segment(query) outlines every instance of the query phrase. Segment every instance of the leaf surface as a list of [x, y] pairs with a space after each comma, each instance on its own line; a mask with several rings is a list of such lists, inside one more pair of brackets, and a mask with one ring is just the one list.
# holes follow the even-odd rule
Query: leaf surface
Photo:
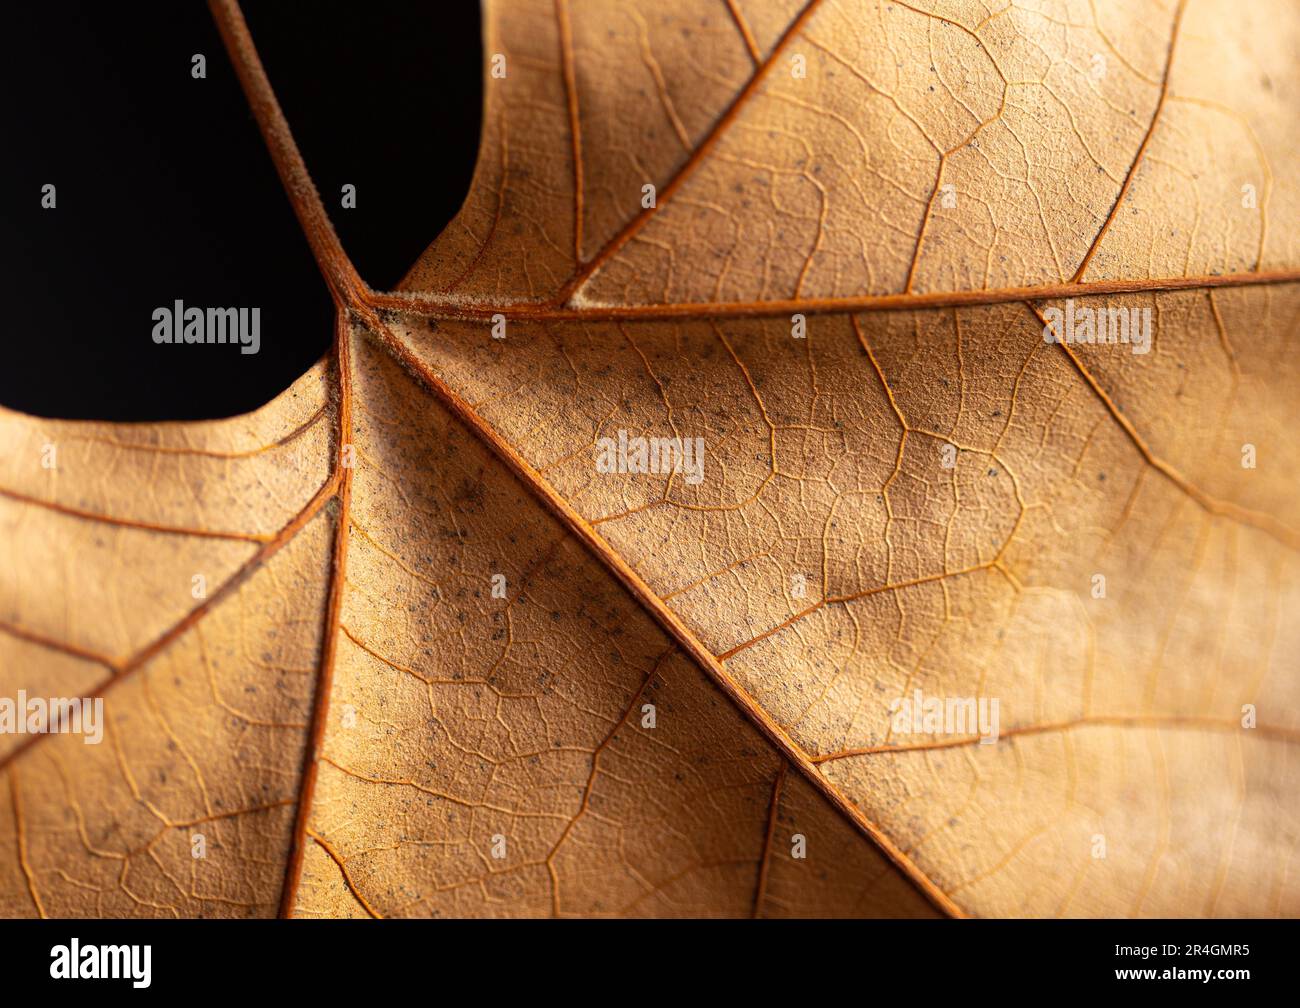
[[[0, 912], [54, 915], [1296, 915], [1300, 704], [1296, 504], [1297, 322], [1295, 9], [1281, 3], [1060, 4], [1042, 12], [959, 3], [502, 3], [487, 4], [484, 52], [506, 56], [506, 78], [488, 78], [480, 165], [466, 207], [391, 295], [366, 289], [340, 249], [233, 5], [214, 7], [255, 112], [340, 309], [331, 357], [258, 413], [212, 423], [131, 427], [0, 416], [0, 695], [106, 695], [105, 743], [65, 735], [0, 737]], [[599, 473], [599, 443], [628, 436], [702, 438], [705, 476]], [[1044, 323], [1072, 306], [1150, 310], [1151, 348], [1044, 342]], [[899, 731], [889, 703], [914, 696], [998, 699], [1001, 735]], [[58, 469], [40, 468], [44, 445], [58, 445]]]

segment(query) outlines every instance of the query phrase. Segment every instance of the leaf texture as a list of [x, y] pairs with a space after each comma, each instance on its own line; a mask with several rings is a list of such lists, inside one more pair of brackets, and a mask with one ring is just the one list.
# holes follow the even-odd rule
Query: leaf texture
[[[468, 203], [391, 295], [368, 290], [339, 247], [233, 4], [213, 6], [253, 108], [340, 309], [335, 351], [256, 414], [210, 423], [130, 426], [0, 418], [0, 695], [106, 696], [104, 743], [66, 735], [0, 737], [0, 911], [11, 915], [1296, 916], [1296, 880], [1300, 518], [1294, 497], [1300, 249], [1296, 244], [1296, 11], [1287, 3], [1046, 4], [719, 0], [714, 4], [500, 0], [485, 7], [485, 53], [506, 56], [506, 78], [487, 78], [484, 138]], [[999, 699], [1002, 736], [898, 732], [889, 702], [916, 692]], [[704, 479], [598, 472], [597, 444], [619, 434], [703, 439]], [[1151, 350], [1043, 341], [1045, 321], [1071, 304], [1151, 311]]]

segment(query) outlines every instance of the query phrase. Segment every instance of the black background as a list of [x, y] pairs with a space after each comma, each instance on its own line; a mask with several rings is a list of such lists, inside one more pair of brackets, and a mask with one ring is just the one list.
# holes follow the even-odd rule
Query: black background
[[[0, 921], [0, 965], [7, 993], [14, 998], [153, 998], [161, 1002], [289, 999], [296, 1003], [344, 1004], [414, 997], [437, 1004], [449, 1000], [536, 1006], [647, 1000], [801, 1005], [826, 990], [881, 991], [883, 995], [846, 995], [856, 1002], [1042, 1005], [1127, 994], [1121, 1003], [1250, 1005], [1268, 999], [1268, 992], [1294, 988], [1295, 921], [1234, 920], [1124, 921], [977, 921], [876, 919], [838, 922], [718, 922], [425, 920], [421, 921]], [[151, 944], [152, 986], [138, 991], [125, 980], [50, 980], [51, 948], [74, 938], [86, 944]], [[1117, 957], [1114, 946], [1184, 945], [1189, 943], [1249, 945], [1248, 955]], [[1250, 979], [1178, 980], [1119, 980], [1116, 969], [1248, 969]]]
[[[320, 357], [331, 340], [333, 308], [249, 110], [206, 4], [196, 0], [126, 4], [37, 2], [6, 7], [0, 130], [0, 282], [5, 307], [0, 366], [0, 405], [44, 416], [122, 420], [196, 419], [227, 416], [256, 408], [276, 396]], [[457, 211], [468, 189], [477, 150], [481, 113], [481, 46], [478, 7], [474, 0], [329, 2], [297, 0], [248, 0], [243, 8], [263, 62], [346, 250], [368, 284], [391, 289]], [[189, 305], [261, 307], [261, 351], [247, 356], [231, 345], [155, 345], [151, 312], [180, 298]], [[340, 209], [342, 184], [357, 185], [357, 209]], [[41, 209], [41, 186], [57, 185], [57, 209]], [[191, 77], [191, 56], [206, 55], [207, 79]]]

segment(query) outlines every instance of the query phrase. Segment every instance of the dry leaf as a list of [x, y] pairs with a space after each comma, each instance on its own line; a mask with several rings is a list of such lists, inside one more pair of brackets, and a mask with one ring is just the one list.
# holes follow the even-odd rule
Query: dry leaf
[[[126, 426], [0, 416], [0, 696], [106, 697], [102, 743], [67, 734], [0, 736], [0, 913], [72, 915], [1296, 915], [1300, 721], [1296, 359], [1289, 349], [1300, 307], [1295, 118], [1300, 18], [1288, 2], [1058, 3], [1041, 12], [970, 3], [499, 0], [486, 5], [487, 107], [477, 177], [464, 210], [391, 295], [366, 289], [339, 248], [232, 3], [214, 8], [258, 118], [340, 308], [336, 351], [274, 402], [252, 415], [208, 423]], [[638, 438], [676, 439], [703, 452], [673, 473], [601, 472]], [[986, 723], [913, 723], [899, 711], [918, 701], [974, 700]], [[1085, 343], [1087, 313], [1116, 326], [1120, 307], [1132, 324], [1121, 344]]]

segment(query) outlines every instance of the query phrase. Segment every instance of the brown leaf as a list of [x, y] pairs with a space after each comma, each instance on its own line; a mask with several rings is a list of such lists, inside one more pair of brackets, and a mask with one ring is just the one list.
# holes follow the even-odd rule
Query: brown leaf
[[[1291, 859], [1300, 830], [1292, 749], [1300, 739], [1296, 470], [1297, 315], [1295, 10], [1285, 3], [1092, 4], [1057, 17], [980, 5], [720, 0], [716, 5], [506, 1], [487, 5], [485, 52], [506, 56], [506, 78], [488, 77], [483, 149], [468, 204], [392, 295], [369, 291], [339, 248], [233, 4], [216, 4], [217, 18], [340, 311], [332, 355], [262, 411], [220, 422], [129, 427], [0, 416], [0, 695], [107, 696], [103, 744], [64, 734], [1, 737], [0, 912], [62, 916], [177, 915], [1296, 915], [1300, 901]], [[602, 473], [596, 459], [621, 437], [702, 439], [702, 472]], [[970, 723], [910, 726], [893, 714], [917, 696], [999, 703], [995, 745]], [[1124, 307], [1129, 343], [1045, 342], [1045, 324]]]

